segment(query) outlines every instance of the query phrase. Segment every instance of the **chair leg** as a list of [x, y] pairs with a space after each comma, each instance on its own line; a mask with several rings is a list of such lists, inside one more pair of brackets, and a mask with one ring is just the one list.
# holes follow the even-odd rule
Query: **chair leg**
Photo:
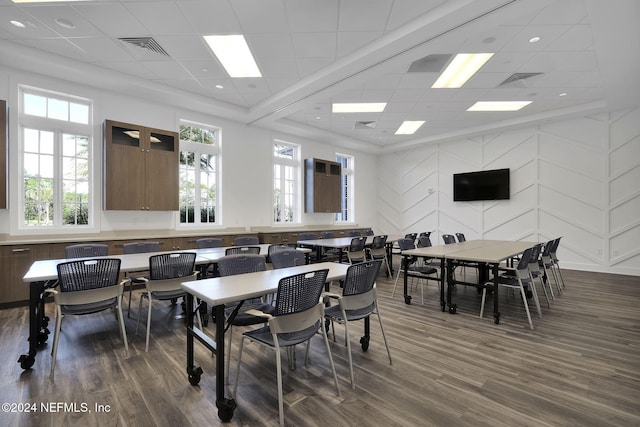
[[228, 335], [228, 342], [225, 349], [226, 353], [225, 371], [224, 376], [225, 374], [225, 384], [228, 384], [229, 372], [230, 357], [231, 351], [231, 346], [232, 338], [233, 326], [229, 324]]
[[531, 278], [530, 284], [533, 296], [534, 302], [536, 306], [537, 311], [540, 318], [542, 317], [542, 313], [537, 292], [533, 278]]
[[377, 304], [376, 302], [376, 307], [375, 309], [379, 322], [383, 338], [388, 355], [390, 363], [391, 366], [392, 364], [392, 360], [389, 347], [386, 336], [383, 326], [382, 322], [381, 317], [378, 310]]
[[239, 347], [239, 352], [237, 365], [236, 376], [233, 389], [232, 396], [234, 399], [236, 398], [237, 388], [238, 387], [240, 370], [242, 354], [243, 350], [244, 344], [245, 339], [247, 339], [244, 335], [241, 339]]
[[283, 393], [282, 376], [281, 355], [280, 348], [277, 342], [277, 337], [275, 343], [276, 362], [277, 370], [277, 376], [278, 398], [279, 412], [280, 426], [283, 427], [285, 426], [284, 421], [284, 416]]
[[487, 290], [486, 283], [483, 287], [482, 293], [481, 306], [479, 318], [483, 318], [484, 309], [486, 297]]
[[121, 336], [124, 342], [126, 357], [130, 356], [129, 355], [128, 341], [127, 339], [126, 330], [124, 322], [121, 304], [122, 300], [122, 296], [120, 294], [118, 297], [118, 301], [116, 311], [117, 316], [120, 327], [121, 332]]
[[52, 351], [52, 356], [50, 374], [50, 379], [54, 379], [54, 373], [56, 365], [57, 350], [58, 346], [59, 337], [61, 329], [62, 315], [60, 307], [56, 305], [56, 312], [57, 310], [56, 319], [55, 332]]
[[328, 339], [327, 334], [325, 328], [321, 326], [320, 330], [321, 329], [326, 348], [329, 361], [333, 376], [336, 389], [336, 392], [337, 396], [340, 396], [340, 392], [339, 387], [337, 375]]
[[[349, 322], [346, 320], [344, 322], [345, 334], [345, 338], [347, 346], [350, 376], [351, 386], [352, 389], [355, 389], [354, 373], [353, 368], [350, 339], [348, 327]], [[346, 319], [346, 314], [343, 310], [343, 317]]]
[[397, 285], [401, 271], [402, 271], [401, 268], [398, 268], [398, 270], [392, 293], [392, 297], [393, 299], [396, 289]]
[[152, 297], [150, 293], [147, 294], [148, 302], [148, 311], [147, 318], [146, 337], [145, 352], [149, 352], [148, 351], [150, 336], [150, 331], [152, 312]]
[[522, 284], [521, 282], [519, 287], [521, 295], [525, 309], [530, 328], [530, 329], [534, 329], [529, 309], [525, 292]]

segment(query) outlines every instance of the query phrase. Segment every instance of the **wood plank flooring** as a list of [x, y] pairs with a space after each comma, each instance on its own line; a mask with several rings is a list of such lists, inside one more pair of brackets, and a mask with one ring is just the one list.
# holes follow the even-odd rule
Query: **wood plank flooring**
[[[359, 323], [351, 326], [356, 388], [351, 390], [343, 328], [336, 324], [337, 341], [331, 344], [342, 396], [337, 397], [320, 335], [313, 341], [310, 368], [303, 367], [303, 348], [297, 349], [298, 369], [284, 372], [285, 420], [291, 426], [640, 426], [640, 278], [565, 270], [566, 291], [548, 309], [541, 291], [543, 318], [532, 312], [535, 329], [530, 331], [521, 302], [515, 295], [506, 300], [506, 292], [501, 292], [501, 324], [493, 324], [491, 302], [488, 297], [485, 318], [479, 319], [480, 296], [474, 288], [457, 287], [455, 297], [459, 312], [453, 315], [439, 311], [438, 286], [431, 281], [425, 288], [425, 304], [420, 303], [420, 288], [414, 288], [412, 305], [404, 304], [400, 283], [394, 299], [390, 297], [394, 283], [381, 274], [378, 282], [380, 307], [394, 362], [390, 366], [377, 322], [372, 318], [370, 350], [362, 352], [358, 341], [363, 329]], [[135, 336], [135, 319], [126, 319], [131, 355], [126, 359], [113, 312], [65, 319], [60, 341], [55, 381], [49, 381], [51, 336], [32, 369], [23, 372], [16, 359], [27, 350], [28, 320], [26, 308], [0, 310], [0, 402], [36, 404], [37, 412], [25, 413], [0, 412], [0, 426], [221, 426], [215, 405], [215, 358], [196, 343], [196, 363], [205, 370], [199, 386], [190, 386], [186, 374], [186, 339], [182, 321], [174, 318], [180, 309], [159, 301], [154, 306], [150, 352], [144, 353], [144, 331]], [[278, 424], [277, 391], [274, 354], [251, 343], [245, 350], [237, 398], [238, 408], [228, 426], [272, 426]], [[77, 404], [78, 411], [43, 412], [40, 404], [58, 404]], [[239, 332], [236, 328], [232, 351], [231, 380], [235, 379]], [[53, 329], [53, 305], [47, 307]], [[133, 307], [137, 308], [138, 296], [134, 294]], [[109, 410], [96, 411], [96, 404]]]

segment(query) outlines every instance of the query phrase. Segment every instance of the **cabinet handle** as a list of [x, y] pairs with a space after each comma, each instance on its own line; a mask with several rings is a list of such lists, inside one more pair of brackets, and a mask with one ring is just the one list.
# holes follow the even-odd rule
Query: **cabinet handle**
[[19, 248], [15, 249], [12, 249], [12, 252], [15, 253], [19, 253], [26, 252], [30, 251], [30, 248]]

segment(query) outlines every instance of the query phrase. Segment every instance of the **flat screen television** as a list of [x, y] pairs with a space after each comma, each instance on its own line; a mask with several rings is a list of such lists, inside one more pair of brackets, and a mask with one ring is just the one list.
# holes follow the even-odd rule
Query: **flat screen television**
[[453, 201], [459, 201], [501, 200], [510, 199], [510, 169], [499, 169], [453, 174]]

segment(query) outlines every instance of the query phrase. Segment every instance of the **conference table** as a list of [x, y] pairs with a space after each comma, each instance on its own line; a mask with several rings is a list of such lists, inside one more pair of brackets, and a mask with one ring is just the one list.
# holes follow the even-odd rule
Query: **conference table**
[[[448, 306], [449, 313], [455, 314], [458, 306], [452, 302], [452, 289], [455, 284], [467, 285], [481, 287], [489, 280], [488, 271], [493, 271], [494, 313], [494, 322], [499, 325], [500, 319], [498, 288], [499, 267], [501, 263], [521, 254], [527, 249], [536, 246], [539, 242], [496, 240], [470, 240], [463, 242], [426, 247], [402, 251], [402, 258], [404, 274], [404, 296], [406, 304], [410, 304], [412, 296], [408, 294], [407, 264], [410, 257], [422, 257], [439, 259], [441, 272], [440, 301], [442, 311], [446, 311]], [[455, 280], [453, 273], [457, 261], [478, 263], [480, 272], [478, 283], [471, 283]], [[446, 301], [445, 298], [445, 277], [446, 281]]]
[[[297, 241], [297, 244], [304, 247], [311, 247], [315, 248], [318, 260], [321, 260], [323, 249], [338, 249], [340, 254], [339, 257], [339, 262], [342, 262], [342, 258], [343, 252], [349, 248], [353, 239], [359, 237], [366, 237], [365, 247], [370, 246], [373, 242], [375, 236], [371, 235], [369, 236], [357, 236], [351, 237], [329, 238], [319, 239], [301, 240]], [[385, 245], [387, 252], [387, 258], [389, 262], [390, 269], [392, 270], [392, 250], [394, 242], [403, 237], [403, 236], [388, 235]]]
[[[29, 295], [29, 352], [20, 356], [18, 362], [24, 370], [33, 367], [38, 348], [47, 341], [50, 332], [47, 327], [49, 319], [45, 315], [45, 289], [54, 285], [57, 280], [57, 264], [74, 260], [75, 259], [59, 259], [39, 260], [34, 262], [23, 277], [23, 282], [28, 283], [30, 288]], [[158, 254], [173, 252], [196, 252], [196, 266], [202, 266], [216, 262], [225, 255], [225, 250], [231, 247], [225, 247], [196, 249], [128, 254], [109, 255], [105, 257], [94, 257], [98, 258], [116, 258], [121, 260], [120, 272], [124, 273], [144, 271], [149, 269], [149, 257]], [[269, 244], [250, 245], [260, 247], [260, 254], [266, 256], [268, 252]], [[299, 249], [304, 252], [304, 249]]]
[[[232, 417], [237, 404], [234, 399], [225, 397], [225, 341], [224, 337], [227, 327], [221, 319], [225, 319], [225, 305], [231, 303], [264, 296], [276, 292], [281, 279], [288, 276], [320, 270], [329, 269], [326, 283], [344, 279], [349, 265], [331, 262], [323, 262], [313, 264], [221, 277], [192, 281], [183, 282], [182, 287], [186, 292], [187, 328], [187, 370], [189, 381], [192, 385], [198, 385], [204, 370], [200, 367], [196, 367], [194, 359], [194, 340], [198, 340], [207, 348], [216, 354], [216, 403], [219, 418], [227, 423]], [[215, 340], [195, 326], [193, 319], [193, 297], [213, 306], [216, 321], [215, 325]]]

